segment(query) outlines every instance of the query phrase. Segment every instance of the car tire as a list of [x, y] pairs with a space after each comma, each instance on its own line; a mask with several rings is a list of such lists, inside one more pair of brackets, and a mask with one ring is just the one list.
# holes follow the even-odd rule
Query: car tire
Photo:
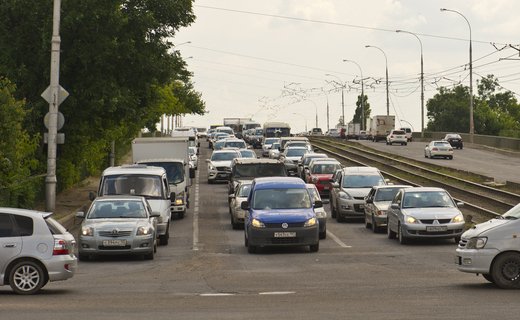
[[325, 229], [324, 231], [319, 233], [319, 239], [326, 239], [326, 236], [327, 234]]
[[344, 219], [341, 215], [340, 212], [337, 212], [336, 217], [337, 222], [340, 223], [344, 221]]
[[490, 282], [492, 283], [496, 283], [495, 282], [491, 274], [482, 274], [482, 275], [484, 278], [485, 279]]
[[317, 243], [309, 246], [310, 252], [318, 252], [319, 250], [319, 242]]
[[460, 240], [461, 240], [461, 236], [456, 236], [454, 239], [455, 244], [459, 244]]
[[243, 224], [238, 223], [234, 221], [233, 217], [232, 216], [231, 221], [232, 229], [235, 230], [239, 230], [242, 225]]
[[511, 252], [506, 252], [496, 257], [491, 268], [491, 276], [497, 286], [504, 289], [516, 289], [520, 288], [520, 254]]
[[453, 156], [449, 156], [449, 160], [452, 160], [453, 158]]
[[47, 282], [47, 276], [44, 271], [41, 265], [34, 261], [28, 260], [26, 261], [20, 261], [14, 265], [10, 272], [9, 277], [9, 282], [12, 289], [16, 294], [25, 295], [30, 295], [35, 293], [39, 291]]
[[213, 180], [208, 179], [207, 182], [209, 184], [213, 184]]
[[162, 235], [159, 236], [160, 244], [160, 245], [164, 246], [168, 245], [169, 241], [169, 229], [170, 225], [168, 222], [166, 234]]
[[388, 239], [394, 239], [396, 238], [396, 234], [395, 232], [391, 230], [388, 220], [387, 221], [387, 235]]
[[333, 206], [333, 202], [331, 202], [331, 218], [336, 218], [337, 216], [337, 211], [334, 205]]
[[367, 220], [366, 216], [365, 214], [364, 220], [365, 224], [365, 228], [367, 229], [371, 229], [372, 226], [370, 222], [368, 221]]
[[406, 142], [402, 144], [405, 146], [407, 146], [407, 142]]
[[257, 252], [257, 248], [256, 246], [248, 245], [247, 248], [248, 248], [248, 252], [249, 254], [253, 254]]
[[371, 229], [373, 233], [378, 233], [380, 229], [377, 225], [375, 221], [374, 217], [372, 214], [371, 221]]
[[144, 255], [144, 260], [154, 260], [154, 258], [155, 254], [153, 248], [151, 252]]
[[403, 234], [403, 229], [401, 225], [399, 223], [398, 228], [398, 235], [397, 235], [399, 243], [403, 245], [408, 244], [409, 242], [408, 238], [406, 238]]

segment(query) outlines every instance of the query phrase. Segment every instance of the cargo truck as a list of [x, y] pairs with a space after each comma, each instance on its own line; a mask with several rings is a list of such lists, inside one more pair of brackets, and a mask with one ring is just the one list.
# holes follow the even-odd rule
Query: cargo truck
[[391, 130], [395, 129], [395, 115], [377, 115], [372, 118], [370, 126], [370, 131], [369, 136], [371, 137], [372, 141], [377, 142], [382, 140], [386, 142], [386, 137]]
[[171, 200], [171, 215], [179, 218], [183, 218], [189, 205], [189, 188], [191, 185], [191, 179], [195, 177], [195, 169], [189, 167], [189, 137], [179, 136], [175, 137], [145, 138], [137, 138], [132, 141], [132, 157], [134, 163], [145, 164], [149, 166], [156, 166], [163, 167], [166, 171], [170, 190], [176, 194], [175, 198]]
[[347, 125], [346, 139], [358, 139], [360, 131], [361, 130], [360, 123], [357, 123], [349, 122]]

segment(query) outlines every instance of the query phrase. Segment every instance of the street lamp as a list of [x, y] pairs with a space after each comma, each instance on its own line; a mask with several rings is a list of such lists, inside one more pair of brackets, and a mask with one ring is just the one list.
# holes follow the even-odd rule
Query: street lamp
[[327, 72], [326, 76], [331, 76], [336, 77], [340, 82], [338, 83], [341, 83], [341, 95], [342, 101], [341, 99], [342, 113], [342, 117], [343, 125], [345, 125], [345, 118], [344, 101], [344, 89], [346, 86], [346, 84], [337, 76], [332, 74], [328, 74]]
[[308, 133], [307, 120], [307, 119], [303, 114], [299, 113], [293, 113], [291, 114], [302, 116], [305, 122], [305, 132]]
[[389, 115], [389, 91], [388, 72], [388, 64], [387, 57], [384, 51], [380, 48], [376, 46], [368, 45], [364, 46], [367, 48], [373, 48], [377, 49], [382, 52], [385, 58], [385, 62], [386, 78], [386, 99], [387, 111], [387, 115]]
[[472, 33], [471, 26], [467, 18], [461, 13], [455, 10], [447, 9], [445, 8], [441, 8], [440, 11], [443, 12], [452, 12], [457, 14], [464, 18], [464, 19], [467, 23], [469, 28], [470, 37], [469, 48], [469, 66], [470, 88], [470, 129], [469, 127], [470, 142], [473, 143], [474, 136], [474, 129], [473, 106], [473, 97], [472, 74]]
[[359, 69], [361, 77], [361, 122], [361, 130], [365, 130], [365, 119], [364, 100], [364, 83], [362, 70], [359, 64], [356, 62], [352, 60], [347, 59], [343, 59], [343, 62], [351, 62], [355, 64]]
[[422, 42], [418, 36], [414, 33], [408, 31], [400, 30], [396, 30], [397, 33], [406, 33], [412, 35], [417, 38], [420, 44], [420, 58], [421, 74], [420, 78], [421, 86], [421, 138], [424, 138], [424, 80], [423, 59], [423, 49]]

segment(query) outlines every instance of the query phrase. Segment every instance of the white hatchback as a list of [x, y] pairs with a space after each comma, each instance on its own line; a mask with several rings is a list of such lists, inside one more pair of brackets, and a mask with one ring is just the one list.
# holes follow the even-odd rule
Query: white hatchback
[[402, 130], [393, 130], [387, 135], [386, 139], [386, 143], [387, 145], [391, 145], [395, 143], [403, 145], [407, 145], [408, 139], [406, 135], [406, 132]]

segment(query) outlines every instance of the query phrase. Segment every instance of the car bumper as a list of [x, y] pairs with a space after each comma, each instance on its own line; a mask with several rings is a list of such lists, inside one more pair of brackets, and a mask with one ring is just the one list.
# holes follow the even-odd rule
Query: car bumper
[[501, 252], [496, 249], [456, 249], [455, 262], [459, 271], [471, 273], [476, 273], [487, 274], [490, 272], [491, 266], [493, 259]]
[[217, 180], [222, 181], [229, 180], [230, 176], [230, 172], [216, 171], [212, 171], [208, 173], [208, 180], [217, 181]]
[[357, 200], [339, 200], [337, 211], [337, 213], [340, 217], [341, 218], [356, 218], [363, 217], [365, 213], [364, 210], [364, 200], [359, 200], [355, 199]]
[[431, 155], [433, 157], [446, 157], [453, 156], [453, 152], [449, 152], [448, 151], [444, 152], [432, 152]]
[[74, 276], [77, 269], [78, 262], [76, 256], [66, 255], [61, 255], [57, 256], [53, 256], [52, 259], [45, 261], [44, 263], [49, 275], [49, 281], [60, 281], [68, 279]]
[[[286, 229], [280, 228], [261, 228], [263, 229], [249, 227], [248, 232], [248, 244], [255, 246], [299, 246], [314, 245], [319, 243], [319, 225], [314, 225], [316, 226], [305, 228], [290, 228]], [[285, 233], [288, 232], [294, 232], [296, 237], [281, 237], [275, 236], [275, 233]]]
[[374, 216], [374, 220], [376, 228], [377, 227], [386, 227], [387, 225], [387, 216], [385, 215], [381, 215], [379, 216]]
[[[96, 237], [81, 237], [79, 243], [79, 253], [82, 254], [111, 255], [144, 254], [149, 253], [154, 249], [154, 241], [153, 234], [148, 236], [142, 236], [131, 238], [118, 238]], [[107, 240], [126, 240], [126, 245], [118, 246], [106, 246], [103, 242]]]
[[233, 211], [232, 212], [233, 217], [235, 221], [235, 222], [244, 223], [245, 217], [245, 211], [238, 208]]
[[169, 224], [168, 222], [160, 222], [162, 223], [157, 223], [157, 234], [160, 235], [164, 235], [166, 234], [168, 230]]
[[[462, 235], [464, 228], [464, 223], [454, 223], [447, 225], [442, 225], [408, 224], [403, 224], [402, 227], [403, 231], [403, 235], [408, 238], [454, 238]], [[446, 226], [446, 230], [442, 231], [428, 231], [428, 228], [433, 226], [438, 227], [442, 227]]]

